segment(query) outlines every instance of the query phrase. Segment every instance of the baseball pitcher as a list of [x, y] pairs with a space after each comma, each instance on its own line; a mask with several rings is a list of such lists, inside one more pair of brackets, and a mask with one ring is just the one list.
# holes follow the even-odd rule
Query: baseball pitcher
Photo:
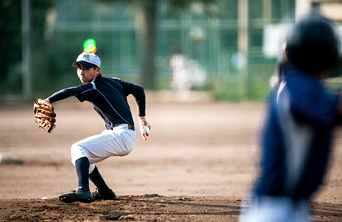
[[[129, 82], [123, 81], [117, 78], [110, 78], [104, 77], [100, 74], [101, 66], [100, 58], [95, 54], [87, 52], [82, 52], [72, 66], [77, 68], [77, 73], [78, 77], [83, 84], [79, 86], [63, 89], [55, 93], [44, 100], [38, 99], [34, 107], [39, 106], [38, 102], [48, 107], [53, 108], [52, 103], [75, 95], [80, 102], [87, 101], [93, 104], [95, 110], [105, 122], [105, 129], [101, 134], [90, 137], [75, 143], [71, 147], [71, 156], [72, 162], [75, 166], [78, 179], [78, 188], [74, 191], [68, 193], [64, 193], [59, 196], [60, 201], [71, 203], [75, 201], [88, 202], [100, 199], [115, 199], [117, 195], [108, 187], [95, 164], [111, 156], [124, 156], [129, 154], [132, 150], [135, 144], [136, 138], [135, 127], [130, 108], [127, 102], [127, 96], [131, 94], [134, 96], [138, 107], [140, 128], [145, 129], [141, 131], [142, 136], [145, 141], [151, 126], [147, 121], [145, 115], [146, 100], [143, 87]], [[91, 193], [89, 187], [89, 179], [93, 182], [96, 187], [96, 191]]]

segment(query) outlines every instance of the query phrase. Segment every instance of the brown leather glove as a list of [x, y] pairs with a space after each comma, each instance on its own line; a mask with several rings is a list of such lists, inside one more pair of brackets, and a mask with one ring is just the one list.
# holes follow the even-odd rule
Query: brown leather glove
[[54, 111], [54, 107], [51, 105], [46, 103], [41, 99], [37, 99], [32, 95], [31, 94], [31, 98], [34, 102], [34, 112], [35, 122], [38, 124], [39, 128], [43, 128], [44, 129], [49, 133], [53, 132], [51, 131], [56, 127], [55, 123], [56, 121], [56, 114]]

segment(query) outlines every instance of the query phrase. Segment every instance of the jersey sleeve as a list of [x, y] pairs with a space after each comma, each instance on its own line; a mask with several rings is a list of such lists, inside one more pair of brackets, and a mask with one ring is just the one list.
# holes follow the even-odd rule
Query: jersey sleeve
[[317, 100], [308, 100], [304, 101], [298, 100], [293, 100], [292, 107], [291, 105], [292, 110], [294, 113], [299, 115], [303, 118], [307, 119], [315, 123], [323, 125], [331, 125], [335, 123], [339, 122], [338, 109], [337, 109], [339, 98], [337, 97], [326, 97], [325, 99], [323, 95], [322, 98], [318, 98]]
[[307, 79], [289, 79], [288, 80], [290, 84], [289, 88], [291, 96], [291, 104], [290, 106], [291, 110], [295, 116], [313, 123], [327, 126], [339, 123], [338, 118], [339, 120], [338, 111], [338, 104], [340, 100], [340, 95], [332, 93], [325, 89], [323, 85], [315, 81], [311, 81]]
[[125, 96], [127, 96], [131, 94], [134, 96], [138, 107], [139, 115], [140, 116], [144, 116], [147, 114], [145, 113], [146, 107], [146, 98], [145, 94], [144, 89], [142, 86], [128, 82], [118, 79], [118, 80], [123, 87], [124, 89]]
[[89, 88], [85, 85], [83, 85], [79, 86], [66, 88], [56, 92], [47, 98], [49, 99], [51, 103], [68, 98], [69, 97], [74, 96], [80, 99], [80, 95], [81, 95], [83, 91], [87, 90]]

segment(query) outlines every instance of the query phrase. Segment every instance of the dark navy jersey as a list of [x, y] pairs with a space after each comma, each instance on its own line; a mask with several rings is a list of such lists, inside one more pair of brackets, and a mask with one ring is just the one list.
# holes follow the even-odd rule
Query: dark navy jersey
[[113, 129], [116, 125], [125, 124], [134, 125], [134, 124], [130, 108], [127, 102], [127, 96], [131, 94], [135, 97], [139, 111], [139, 116], [145, 116], [145, 105], [146, 107], [145, 95], [143, 87], [129, 82], [123, 81], [117, 78], [113, 78], [103, 77], [100, 73], [93, 81], [79, 86], [67, 88], [59, 91], [55, 93], [48, 98], [51, 103], [73, 96], [77, 97], [80, 102], [87, 101], [92, 103], [96, 112], [100, 115], [105, 122], [106, 129]]
[[323, 179], [326, 169], [332, 143], [333, 130], [336, 125], [340, 123], [340, 117], [338, 114], [338, 103], [340, 99], [339, 95], [327, 91], [323, 84], [312, 75], [290, 68], [285, 75], [279, 85], [272, 93], [269, 99], [268, 110], [262, 134], [261, 153], [261, 166], [260, 177], [254, 186], [254, 190], [256, 195], [288, 196], [295, 199], [300, 198], [308, 198], [317, 190]]

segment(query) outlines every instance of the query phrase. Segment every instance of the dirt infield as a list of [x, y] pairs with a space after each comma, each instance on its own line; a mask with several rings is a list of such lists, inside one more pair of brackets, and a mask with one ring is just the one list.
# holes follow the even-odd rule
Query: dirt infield
[[[99, 169], [108, 184], [117, 194], [119, 199], [114, 201], [99, 201], [88, 204], [80, 203], [65, 204], [56, 199], [60, 193], [71, 191], [77, 187], [76, 171], [70, 161], [70, 146], [75, 142], [86, 137], [100, 133], [104, 128], [104, 124], [89, 104], [76, 103], [72, 100], [55, 104], [57, 115], [57, 126], [52, 135], [38, 129], [34, 119], [31, 105], [2, 105], [0, 109], [0, 152], [4, 159], [0, 166], [0, 221], [39, 221], [43, 220], [58, 221], [92, 221], [115, 220], [152, 221], [237, 221], [239, 212], [245, 209], [240, 207], [241, 201], [258, 169], [256, 163], [258, 155], [258, 135], [264, 112], [263, 103], [238, 103], [234, 104], [209, 101], [186, 102], [182, 101], [162, 101], [149, 96], [147, 108], [147, 118], [152, 126], [151, 135], [145, 143], [138, 134], [136, 145], [132, 153], [125, 157], [112, 157], [98, 164]], [[338, 131], [336, 143], [327, 179], [312, 203], [313, 217], [314, 221], [342, 221], [342, 133]], [[135, 121], [137, 122], [136, 106], [130, 101]]]

